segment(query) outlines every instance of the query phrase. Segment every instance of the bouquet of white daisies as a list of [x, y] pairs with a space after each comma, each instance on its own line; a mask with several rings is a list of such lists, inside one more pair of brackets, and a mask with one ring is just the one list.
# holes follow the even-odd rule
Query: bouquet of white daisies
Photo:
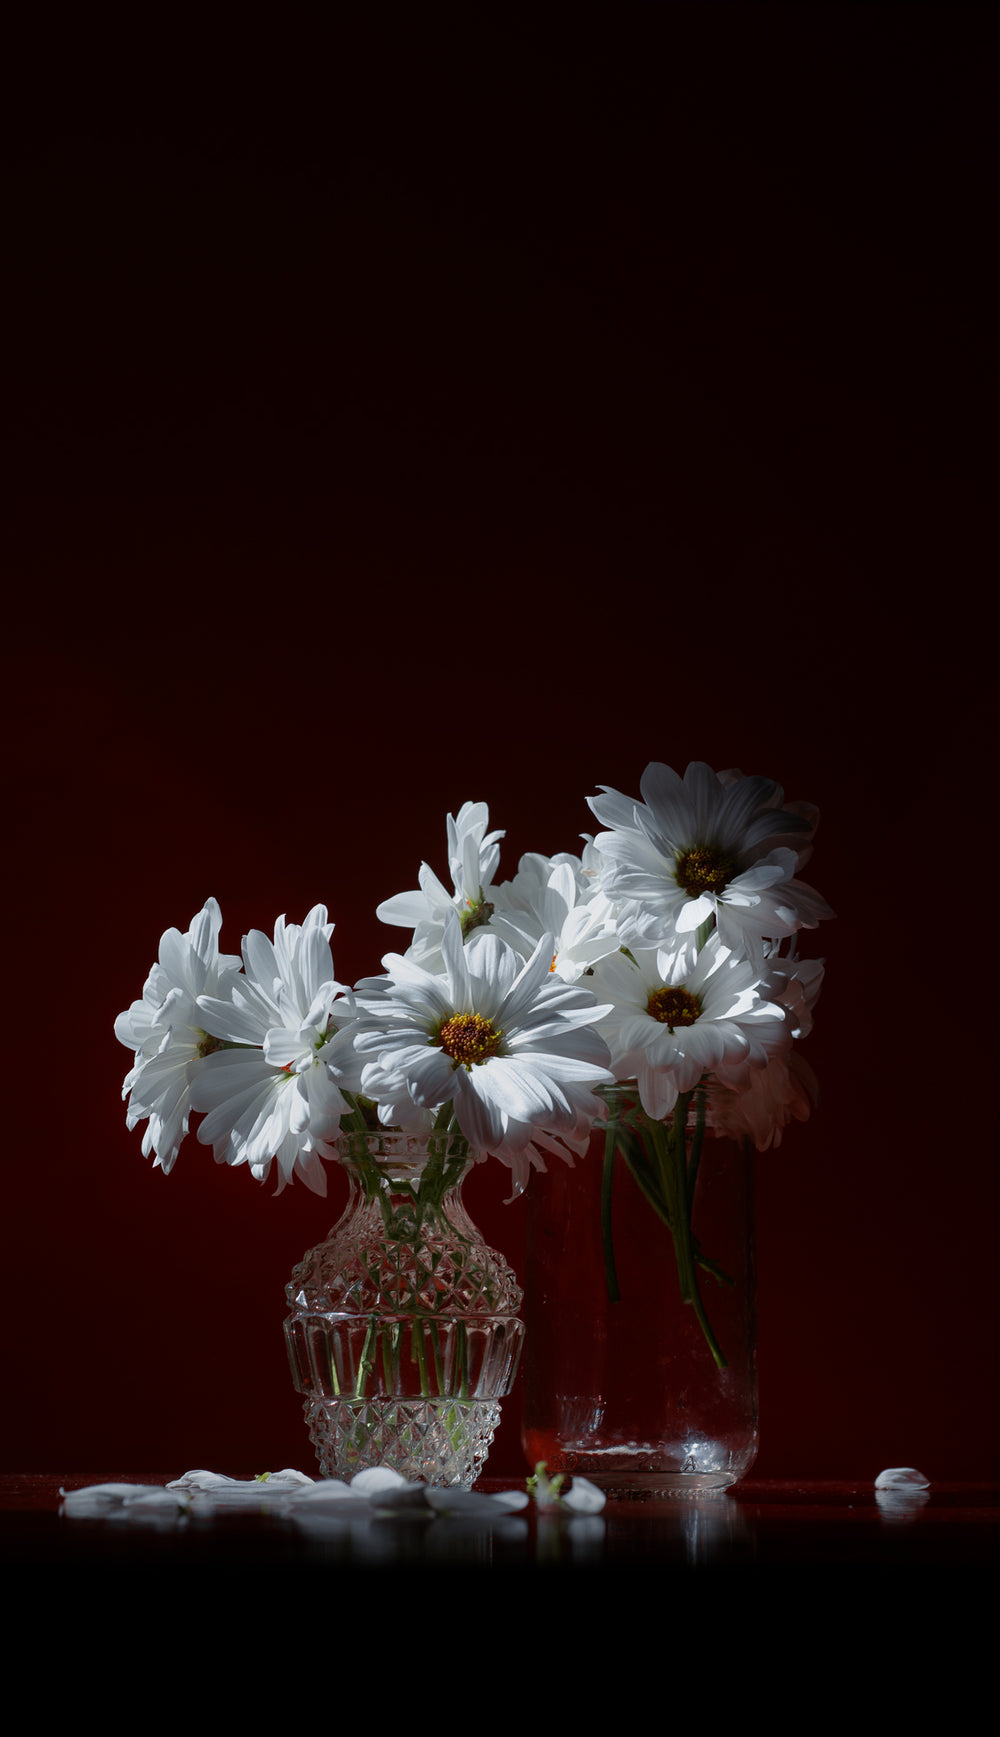
[[[447, 820], [449, 883], [422, 863], [416, 888], [378, 906], [380, 920], [412, 931], [408, 948], [382, 958], [383, 973], [346, 987], [335, 976], [327, 908], [317, 904], [299, 926], [279, 917], [272, 936], [251, 930], [239, 956], [220, 953], [221, 911], [210, 898], [185, 933], [168, 929], [139, 999], [115, 1021], [116, 1036], [134, 1055], [123, 1089], [129, 1127], [145, 1122], [142, 1151], [169, 1173], [196, 1112], [198, 1137], [223, 1164], [246, 1165], [262, 1181], [277, 1164], [280, 1189], [297, 1177], [321, 1194], [338, 1136], [387, 1129], [444, 1136], [448, 1150], [498, 1158], [512, 1170], [515, 1195], [554, 1154], [572, 1162], [603, 1123], [608, 1200], [612, 1165], [620, 1156], [673, 1234], [682, 1289], [696, 1310], [717, 1361], [722, 1361], [698, 1294], [698, 1264], [711, 1267], [690, 1234], [701, 1143], [707, 1133], [746, 1139], [759, 1149], [778, 1143], [789, 1120], [807, 1118], [816, 1097], [816, 1080], [800, 1053], [821, 985], [823, 963], [798, 957], [798, 935], [832, 914], [822, 897], [797, 877], [810, 853], [818, 815], [767, 779], [693, 763], [682, 776], [655, 762], [644, 772], [637, 800], [604, 786], [588, 803], [601, 827], [578, 855], [525, 855], [512, 880], [497, 880], [502, 832], [490, 831], [486, 804], [469, 802]], [[608, 1241], [608, 1282], [614, 1295], [614, 1258]]]

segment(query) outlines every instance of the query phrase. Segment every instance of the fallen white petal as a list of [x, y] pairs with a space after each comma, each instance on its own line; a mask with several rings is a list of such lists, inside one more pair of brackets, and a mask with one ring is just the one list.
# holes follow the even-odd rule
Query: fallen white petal
[[263, 1478], [243, 1480], [203, 1470], [190, 1471], [167, 1485], [167, 1489], [186, 1489], [226, 1495], [244, 1495], [257, 1499], [269, 1494], [286, 1493], [313, 1486], [314, 1481], [296, 1470], [286, 1469]]
[[191, 1499], [187, 1492], [157, 1486], [144, 1490], [139, 1490], [124, 1499], [123, 1509], [128, 1512], [158, 1509], [178, 1511], [186, 1510], [190, 1505]]
[[361, 1471], [352, 1478], [350, 1487], [352, 1494], [369, 1497], [391, 1489], [401, 1489], [407, 1487], [408, 1481], [400, 1474], [387, 1467], [372, 1467]]
[[494, 1503], [506, 1511], [521, 1511], [530, 1504], [530, 1498], [526, 1490], [512, 1490], [493, 1493], [487, 1499]]
[[500, 1511], [491, 1496], [459, 1489], [428, 1489], [427, 1502], [438, 1514], [465, 1517], [475, 1516], [496, 1519]]
[[564, 1506], [569, 1507], [573, 1512], [583, 1514], [593, 1514], [602, 1510], [607, 1500], [604, 1492], [584, 1478], [578, 1477], [573, 1480], [571, 1488], [562, 1499]]
[[296, 1508], [349, 1500], [360, 1500], [364, 1499], [352, 1491], [349, 1485], [341, 1480], [324, 1479], [288, 1492], [288, 1503]]
[[928, 1488], [931, 1480], [913, 1467], [896, 1467], [883, 1470], [875, 1480], [875, 1489], [914, 1488]]
[[221, 1488], [239, 1488], [241, 1481], [222, 1474], [213, 1473], [206, 1470], [194, 1470], [186, 1473], [180, 1478], [169, 1483], [166, 1487], [170, 1489], [186, 1489], [209, 1490]]
[[[436, 1517], [477, 1518], [496, 1523], [528, 1506], [531, 1499], [522, 1488], [487, 1494], [463, 1490], [431, 1489], [419, 1482], [412, 1482], [387, 1466], [362, 1469], [349, 1483], [333, 1479], [314, 1480], [290, 1467], [261, 1479], [240, 1479], [202, 1469], [191, 1470], [165, 1486], [118, 1483], [91, 1485], [75, 1491], [60, 1490], [65, 1513], [125, 1519], [130, 1515], [185, 1513], [211, 1515], [215, 1510], [233, 1506], [277, 1505], [293, 1519], [307, 1524], [314, 1518], [346, 1522], [371, 1521], [381, 1517], [432, 1519]], [[553, 1505], [588, 1514], [603, 1506], [604, 1496], [585, 1480], [576, 1479], [570, 1497]]]
[[105, 1512], [115, 1507], [123, 1505], [128, 1498], [134, 1498], [138, 1494], [160, 1489], [162, 1486], [151, 1486], [123, 1483], [107, 1483], [89, 1486], [73, 1491], [59, 1490], [66, 1510], [71, 1513], [90, 1512], [94, 1513]]

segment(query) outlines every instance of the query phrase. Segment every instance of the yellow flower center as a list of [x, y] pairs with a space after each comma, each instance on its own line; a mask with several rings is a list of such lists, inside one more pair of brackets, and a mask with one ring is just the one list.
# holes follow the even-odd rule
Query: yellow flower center
[[664, 986], [650, 993], [647, 1003], [647, 1013], [654, 1019], [667, 1025], [672, 1034], [677, 1027], [687, 1027], [697, 1022], [701, 1013], [701, 1004], [697, 997], [682, 986]]
[[477, 1013], [455, 1013], [442, 1023], [437, 1034], [437, 1044], [452, 1058], [456, 1068], [463, 1065], [467, 1068], [480, 1064], [498, 1053], [503, 1040], [503, 1032], [496, 1029], [489, 1020]]
[[726, 885], [736, 864], [716, 848], [708, 846], [698, 846], [677, 858], [675, 869], [675, 881], [692, 898], [700, 896], [704, 892], [720, 892]]

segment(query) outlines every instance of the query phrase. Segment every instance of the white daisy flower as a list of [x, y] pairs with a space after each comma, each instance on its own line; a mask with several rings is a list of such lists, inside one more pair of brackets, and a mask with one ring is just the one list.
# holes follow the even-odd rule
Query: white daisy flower
[[189, 1127], [191, 1085], [218, 1042], [207, 1032], [198, 1003], [199, 994], [222, 994], [229, 979], [240, 971], [239, 957], [219, 954], [218, 941], [223, 916], [216, 899], [210, 898], [184, 935], [172, 927], [161, 937], [158, 962], [152, 966], [140, 998], [115, 1020], [115, 1033], [121, 1043], [134, 1051], [134, 1065], [124, 1080], [123, 1096], [130, 1099], [126, 1117], [129, 1129], [148, 1118], [142, 1144], [143, 1155], [155, 1154], [154, 1164], [169, 1174]]
[[812, 1029], [814, 1008], [821, 988], [825, 964], [818, 960], [800, 960], [795, 957], [794, 950], [787, 956], [780, 956], [776, 944], [769, 949], [765, 975], [758, 988], [763, 998], [781, 1006], [785, 1015], [781, 1034], [764, 1040], [769, 1057], [764, 1067], [737, 1066], [716, 1068], [706, 1105], [708, 1125], [720, 1136], [751, 1140], [759, 1151], [781, 1143], [783, 1129], [793, 1119], [807, 1121], [818, 1099], [818, 1083], [811, 1067], [792, 1043], [806, 1036]]
[[418, 872], [419, 888], [387, 899], [377, 906], [376, 913], [381, 922], [414, 930], [409, 955], [433, 971], [441, 969], [441, 938], [450, 913], [457, 910], [464, 934], [489, 921], [492, 908], [489, 896], [500, 853], [498, 841], [505, 836], [503, 831], [488, 832], [488, 806], [484, 803], [466, 802], [455, 817], [447, 815], [448, 856], [452, 885], [450, 892], [425, 862]]
[[781, 952], [778, 944], [773, 943], [765, 948], [766, 962], [761, 992], [769, 999], [778, 1002], [784, 1007], [791, 1037], [798, 1040], [808, 1035], [813, 1028], [813, 1012], [821, 991], [825, 968], [824, 960], [806, 960], [798, 958], [795, 937], [787, 954]]
[[459, 917], [453, 911], [442, 936], [443, 971], [429, 973], [410, 956], [389, 955], [383, 960], [388, 976], [356, 986], [362, 1013], [353, 1039], [365, 1063], [361, 1091], [379, 1104], [383, 1119], [407, 1128], [413, 1115], [436, 1111], [451, 1103], [458, 1128], [475, 1151], [495, 1155], [514, 1170], [516, 1190], [525, 1183], [530, 1166], [544, 1168], [543, 1152], [584, 1148], [593, 1121], [605, 1112], [593, 1088], [613, 1082], [607, 1048], [592, 1026], [606, 1012], [587, 989], [567, 983], [551, 971], [553, 937], [547, 933], [526, 963], [501, 937], [485, 929], [475, 929], [464, 945]]
[[613, 907], [601, 889], [595, 872], [588, 872], [582, 860], [565, 853], [551, 859], [536, 853], [521, 857], [516, 877], [494, 888], [491, 928], [509, 942], [522, 957], [529, 958], [546, 932], [553, 936], [552, 970], [570, 983], [578, 980], [596, 960], [619, 947]]
[[748, 1139], [761, 1151], [781, 1145], [783, 1130], [791, 1120], [807, 1121], [818, 1101], [818, 1082], [810, 1065], [795, 1049], [773, 1056], [763, 1068], [752, 1070], [738, 1089], [728, 1089], [722, 1081], [711, 1086], [707, 1095], [706, 1122], [715, 1135], [739, 1140]]
[[682, 778], [666, 765], [651, 762], [641, 779], [642, 803], [607, 787], [587, 801], [598, 819], [611, 830], [597, 834], [594, 841], [604, 861], [603, 887], [611, 899], [620, 902], [622, 939], [644, 946], [687, 946], [690, 961], [698, 929], [714, 918], [722, 944], [732, 952], [745, 951], [759, 965], [763, 960], [763, 940], [786, 937], [803, 927], [812, 927], [833, 913], [819, 895], [793, 877], [806, 859], [817, 820], [816, 811], [802, 804], [785, 804], [782, 789], [770, 780], [729, 772], [717, 774], [704, 763], [691, 763]]
[[356, 1087], [360, 1074], [349, 1031], [357, 1015], [352, 991], [335, 980], [330, 940], [335, 925], [327, 921], [326, 906], [316, 905], [301, 926], [277, 919], [273, 942], [261, 931], [250, 931], [243, 944], [244, 974], [228, 982], [226, 997], [200, 996], [198, 1005], [205, 1029], [226, 1043], [244, 1047], [220, 1050], [194, 1084], [191, 1104], [205, 1116], [198, 1130], [199, 1140], [214, 1147], [217, 1160], [235, 1165], [247, 1163], [258, 1180], [265, 1180], [275, 1159], [279, 1165], [279, 1191], [296, 1175], [318, 1194], [326, 1193], [326, 1175], [319, 1158], [329, 1154], [328, 1143], [340, 1133], [340, 1117], [350, 1107], [341, 1090]]
[[661, 1122], [671, 1113], [680, 1093], [694, 1090], [706, 1073], [763, 1066], [782, 1039], [785, 1009], [762, 996], [759, 977], [749, 959], [731, 954], [713, 933], [692, 966], [685, 950], [639, 949], [633, 955], [620, 952], [599, 961], [589, 982], [602, 1001], [612, 1002], [612, 1011], [599, 1020], [598, 1029], [609, 1045], [616, 1080], [636, 1080], [642, 1107], [651, 1118]]

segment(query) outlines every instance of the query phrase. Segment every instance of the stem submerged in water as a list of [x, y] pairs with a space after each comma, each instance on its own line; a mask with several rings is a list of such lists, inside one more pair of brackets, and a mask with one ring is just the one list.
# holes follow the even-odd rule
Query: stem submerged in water
[[610, 1301], [615, 1302], [621, 1300], [614, 1257], [611, 1208], [614, 1165], [616, 1150], [616, 1124], [609, 1122], [606, 1130], [602, 1182], [601, 1210], [602, 1237], [604, 1252], [607, 1293]]
[[[613, 1104], [605, 1138], [601, 1216], [608, 1300], [619, 1301], [620, 1291], [613, 1249], [611, 1214], [611, 1193], [615, 1155], [620, 1152], [635, 1182], [655, 1212], [671, 1231], [682, 1300], [692, 1307], [718, 1369], [728, 1364], [711, 1326], [699, 1289], [697, 1270], [699, 1264], [723, 1282], [730, 1282], [714, 1262], [701, 1255], [693, 1234], [692, 1223], [699, 1167], [705, 1132], [705, 1090], [680, 1094], [670, 1120], [658, 1122], [637, 1105], [626, 1113], [617, 1103]], [[688, 1111], [694, 1097], [696, 1120], [688, 1150]]]
[[682, 1299], [693, 1308], [717, 1367], [725, 1368], [726, 1361], [708, 1319], [698, 1285], [696, 1252], [692, 1229], [694, 1187], [690, 1177], [687, 1154], [687, 1112], [690, 1094], [682, 1094], [675, 1108], [673, 1122], [669, 1126], [649, 1120], [649, 1130], [656, 1149], [670, 1210], [670, 1221]]

